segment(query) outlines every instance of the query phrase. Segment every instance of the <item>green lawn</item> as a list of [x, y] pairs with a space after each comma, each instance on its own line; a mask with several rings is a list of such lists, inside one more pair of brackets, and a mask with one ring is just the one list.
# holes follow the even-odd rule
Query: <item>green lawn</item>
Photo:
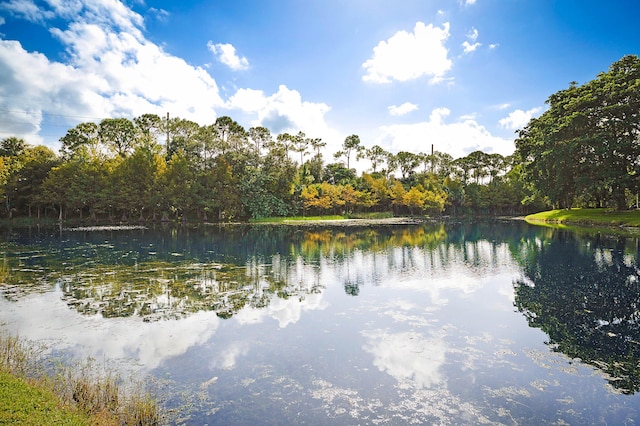
[[22, 379], [17, 378], [8, 373], [0, 371], [0, 424], [33, 425], [89, 425], [90, 421], [88, 417], [70, 408], [62, 407], [59, 398], [50, 391], [29, 384]]
[[561, 210], [554, 210], [542, 212], [530, 215], [525, 218], [526, 221], [532, 223], [552, 223], [597, 226], [619, 226], [640, 227], [640, 210], [620, 211], [605, 209], [572, 209], [570, 210], [565, 209]]
[[300, 221], [324, 221], [335, 220], [358, 219], [381, 219], [394, 217], [392, 212], [372, 212], [370, 213], [354, 213], [346, 215], [335, 215], [313, 216], [274, 217], [255, 219], [250, 219], [249, 223], [284, 223]]

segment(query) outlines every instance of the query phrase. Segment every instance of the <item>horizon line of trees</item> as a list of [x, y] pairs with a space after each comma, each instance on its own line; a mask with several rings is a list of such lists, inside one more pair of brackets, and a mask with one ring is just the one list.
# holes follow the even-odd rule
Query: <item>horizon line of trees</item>
[[[217, 221], [278, 216], [392, 211], [398, 214], [458, 214], [464, 212], [492, 214], [522, 212], [520, 191], [508, 177], [511, 167], [511, 158], [477, 151], [457, 160], [445, 153], [419, 154], [403, 151], [393, 154], [377, 146], [365, 148], [356, 134], [348, 136], [331, 163], [325, 163], [321, 150], [326, 145], [320, 138], [309, 138], [302, 131], [296, 134], [284, 133], [274, 137], [265, 127], [252, 127], [248, 131], [228, 116], [219, 117], [212, 125], [201, 126], [194, 122], [180, 118], [163, 119], [156, 115], [146, 114], [132, 120], [121, 118], [82, 123], [68, 130], [62, 138], [59, 155], [44, 146], [29, 146], [21, 139], [12, 136], [0, 142], [0, 188], [4, 216], [54, 216], [61, 220], [70, 218], [118, 221], [143, 220], [182, 220]], [[368, 159], [372, 168], [359, 176], [350, 162]]]
[[[640, 62], [637, 56], [625, 56], [594, 80], [580, 87], [575, 83], [548, 98], [549, 109], [518, 132], [515, 155], [505, 156], [476, 151], [458, 159], [438, 151], [429, 154], [404, 151], [393, 154], [376, 145], [365, 148], [357, 135], [349, 135], [331, 162], [325, 163], [321, 150], [327, 144], [302, 132], [274, 135], [265, 127], [244, 128], [228, 116], [218, 117], [212, 125], [200, 125], [190, 120], [145, 114], [135, 118], [107, 118], [98, 123], [86, 122], [69, 129], [62, 139], [59, 155], [44, 146], [30, 146], [15, 136], [0, 141], [0, 194], [3, 216], [52, 216], [62, 220], [73, 218], [96, 221], [165, 220], [223, 221], [278, 216], [392, 211], [396, 214], [480, 214], [485, 215], [522, 214], [547, 208], [580, 206], [628, 208], [628, 202], [640, 189]], [[367, 159], [372, 167], [358, 176], [350, 161]]]

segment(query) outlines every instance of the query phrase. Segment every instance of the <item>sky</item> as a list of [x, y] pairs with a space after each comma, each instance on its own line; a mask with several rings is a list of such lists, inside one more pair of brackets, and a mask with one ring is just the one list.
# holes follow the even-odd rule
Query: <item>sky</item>
[[132, 118], [148, 113], [188, 119], [207, 126], [226, 114], [245, 127], [265, 126], [274, 134], [301, 132], [327, 142], [325, 160], [339, 149], [348, 135], [358, 135], [364, 148], [378, 145], [392, 153], [404, 151], [429, 153], [432, 148], [459, 158], [476, 150], [512, 155], [517, 130], [545, 110], [547, 97], [574, 82], [585, 84], [626, 54], [640, 55], [640, 3], [636, 0], [385, 0], [125, 0], [0, 0], [0, 139], [17, 135], [33, 145], [44, 144], [58, 151], [59, 138], [78, 123], [118, 117]]

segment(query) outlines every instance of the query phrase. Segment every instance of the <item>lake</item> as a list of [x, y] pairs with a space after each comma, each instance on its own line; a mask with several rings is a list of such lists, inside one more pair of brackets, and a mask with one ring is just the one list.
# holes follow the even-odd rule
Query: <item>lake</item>
[[637, 238], [610, 236], [595, 231], [581, 234], [513, 221], [364, 227], [278, 226], [160, 226], [129, 230], [0, 229], [0, 321], [6, 331], [46, 344], [52, 355], [81, 358], [90, 356], [116, 370], [151, 377], [175, 424], [508, 424], [635, 424], [640, 418], [640, 246]]

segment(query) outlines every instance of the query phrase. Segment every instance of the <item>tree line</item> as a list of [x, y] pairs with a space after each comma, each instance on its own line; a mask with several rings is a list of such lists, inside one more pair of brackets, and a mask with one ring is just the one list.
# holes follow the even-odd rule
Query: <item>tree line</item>
[[[77, 124], [63, 135], [59, 154], [44, 146], [31, 146], [14, 136], [0, 141], [0, 195], [4, 217], [24, 216], [93, 221], [152, 221], [156, 220], [223, 221], [279, 216], [381, 212], [427, 215], [482, 215], [521, 214], [552, 207], [589, 206], [627, 208], [633, 193], [638, 193], [640, 68], [637, 56], [626, 56], [585, 86], [575, 83], [548, 98], [549, 109], [518, 132], [515, 152], [511, 157], [477, 151], [456, 159], [446, 153], [389, 152], [377, 145], [365, 148], [357, 134], [348, 136], [330, 162], [325, 162], [321, 149], [327, 144], [302, 132], [273, 135], [266, 127], [245, 128], [228, 116], [218, 117], [213, 124], [202, 125], [186, 119], [145, 114], [133, 119], [113, 118]], [[365, 159], [371, 168], [358, 175], [352, 163]]]
[[637, 199], [640, 188], [640, 59], [635, 55], [627, 55], [611, 65], [608, 71], [600, 73], [594, 80], [582, 85], [572, 82], [569, 87], [550, 96], [547, 101], [548, 109], [538, 118], [533, 119], [519, 132], [516, 144], [518, 160], [522, 165], [525, 179], [532, 190], [532, 196], [558, 208], [569, 208], [575, 206], [614, 207], [620, 210], [628, 208], [630, 199]]

